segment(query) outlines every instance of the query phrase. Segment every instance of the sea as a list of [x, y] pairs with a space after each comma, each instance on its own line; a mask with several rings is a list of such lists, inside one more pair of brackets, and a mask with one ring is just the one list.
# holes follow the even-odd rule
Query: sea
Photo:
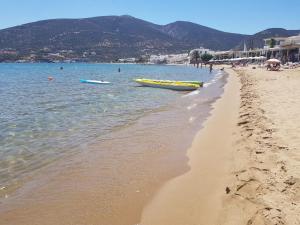
[[[211, 112], [213, 103], [221, 96], [227, 75], [216, 69], [210, 73], [208, 68], [196, 68], [192, 66], [116, 64], [98, 64], [76, 63], [62, 64], [30, 63], [26, 64], [2, 63], [0, 67], [0, 202], [3, 206], [17, 202], [30, 190], [40, 191], [40, 196], [47, 196], [48, 202], [61, 200], [75, 208], [74, 196], [78, 196], [78, 190], [83, 190], [88, 186], [101, 203], [97, 212], [103, 212], [100, 221], [117, 224], [112, 218], [122, 218], [121, 214], [128, 215], [126, 203], [132, 194], [143, 192], [144, 196], [139, 198], [136, 211], [140, 212], [143, 205], [163, 182], [188, 170], [188, 161], [186, 153], [197, 131], [201, 128]], [[134, 78], [142, 78], [176, 80], [195, 80], [204, 82], [203, 88], [192, 92], [181, 92], [163, 89], [143, 87], [134, 82]], [[52, 180], [57, 180], [55, 189], [65, 193], [70, 193], [69, 197], [52, 194], [51, 186]], [[88, 79], [109, 81], [110, 84], [93, 84], [81, 83], [80, 79]], [[46, 184], [48, 188], [41, 191], [39, 187]], [[116, 206], [124, 202], [123, 208]], [[135, 222], [128, 218], [128, 224]], [[60, 187], [58, 183], [66, 183]], [[87, 205], [96, 208], [91, 203]]]

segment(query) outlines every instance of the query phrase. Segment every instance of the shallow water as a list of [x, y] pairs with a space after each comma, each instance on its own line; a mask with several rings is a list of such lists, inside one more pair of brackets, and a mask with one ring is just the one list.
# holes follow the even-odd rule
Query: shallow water
[[[1, 135], [7, 139], [1, 139], [1, 181], [6, 183], [1, 190], [7, 197], [0, 199], [0, 221], [10, 224], [93, 224], [128, 225], [137, 224], [143, 208], [162, 184], [171, 178], [180, 175], [189, 169], [186, 154], [196, 133], [209, 115], [213, 104], [222, 92], [227, 77], [218, 72], [210, 74], [207, 69], [199, 70], [191, 67], [161, 66], [121, 65], [122, 73], [116, 73], [119, 65], [97, 64], [66, 64], [63, 71], [59, 70], [60, 64], [38, 64], [32, 65], [0, 64], [0, 71], [6, 71], [6, 75], [11, 74], [10, 79], [5, 76], [6, 84], [1, 83], [1, 93], [11, 97], [3, 105], [8, 111], [1, 111], [1, 121], [14, 122], [13, 129], [1, 124]], [[131, 79], [144, 76], [163, 79], [196, 80], [206, 81], [205, 87], [191, 93], [139, 87]], [[108, 86], [82, 84], [78, 82], [80, 78], [89, 79], [101, 79], [111, 81], [114, 83]], [[17, 70], [25, 83], [20, 83], [20, 91], [16, 80]], [[14, 97], [26, 99], [29, 104], [21, 103]], [[24, 78], [31, 71], [35, 71], [30, 80]], [[54, 81], [49, 82], [46, 78], [50, 75], [54, 76]], [[31, 153], [24, 157], [24, 148]]]
[[[197, 80], [208, 82], [214, 78], [215, 73], [209, 74], [207, 69], [199, 70], [192, 67], [178, 66], [127, 65], [105, 64], [0, 64], [0, 183], [2, 190], [7, 189], [10, 185], [18, 186], [20, 181], [39, 169], [58, 159], [87, 150], [87, 146], [94, 141], [98, 142], [109, 134], [113, 137], [113, 133], [117, 131], [122, 127], [129, 125], [147, 114], [171, 105], [184, 94], [168, 90], [138, 87], [131, 79], [145, 77], [159, 79], [190, 80]], [[78, 81], [82, 79], [90, 79], [111, 81], [112, 85], [101, 85], [83, 84]], [[48, 81], [48, 76], [54, 77], [53, 81]], [[120, 66], [122, 73], [117, 73]], [[64, 69], [60, 70], [61, 65]]]

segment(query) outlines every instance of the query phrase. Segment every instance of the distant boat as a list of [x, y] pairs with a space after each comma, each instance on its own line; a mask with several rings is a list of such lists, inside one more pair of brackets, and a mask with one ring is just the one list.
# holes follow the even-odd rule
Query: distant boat
[[152, 87], [157, 88], [162, 88], [180, 91], [192, 91], [197, 89], [203, 86], [203, 82], [195, 81], [179, 81], [165, 80], [161, 80], [143, 79], [135, 79], [134, 81], [144, 86]]
[[95, 80], [89, 80], [81, 79], [80, 82], [82, 83], [97, 84], [109, 84], [112, 82], [105, 81], [99, 80], [101, 81]]

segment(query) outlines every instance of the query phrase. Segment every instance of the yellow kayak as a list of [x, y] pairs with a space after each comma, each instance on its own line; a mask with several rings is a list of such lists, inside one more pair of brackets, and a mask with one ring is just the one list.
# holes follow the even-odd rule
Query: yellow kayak
[[135, 79], [134, 81], [144, 86], [152, 87], [157, 88], [162, 88], [180, 91], [192, 91], [202, 87], [203, 83], [204, 82], [192, 81], [179, 81], [165, 80], [161, 80], [143, 79]]

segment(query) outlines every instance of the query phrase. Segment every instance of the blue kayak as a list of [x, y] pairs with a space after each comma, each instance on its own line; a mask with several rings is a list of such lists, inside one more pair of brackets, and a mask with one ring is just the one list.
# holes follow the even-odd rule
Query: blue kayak
[[81, 79], [80, 82], [83, 83], [98, 84], [110, 84], [110, 82], [106, 81], [99, 80], [101, 81], [95, 80], [89, 80]]

